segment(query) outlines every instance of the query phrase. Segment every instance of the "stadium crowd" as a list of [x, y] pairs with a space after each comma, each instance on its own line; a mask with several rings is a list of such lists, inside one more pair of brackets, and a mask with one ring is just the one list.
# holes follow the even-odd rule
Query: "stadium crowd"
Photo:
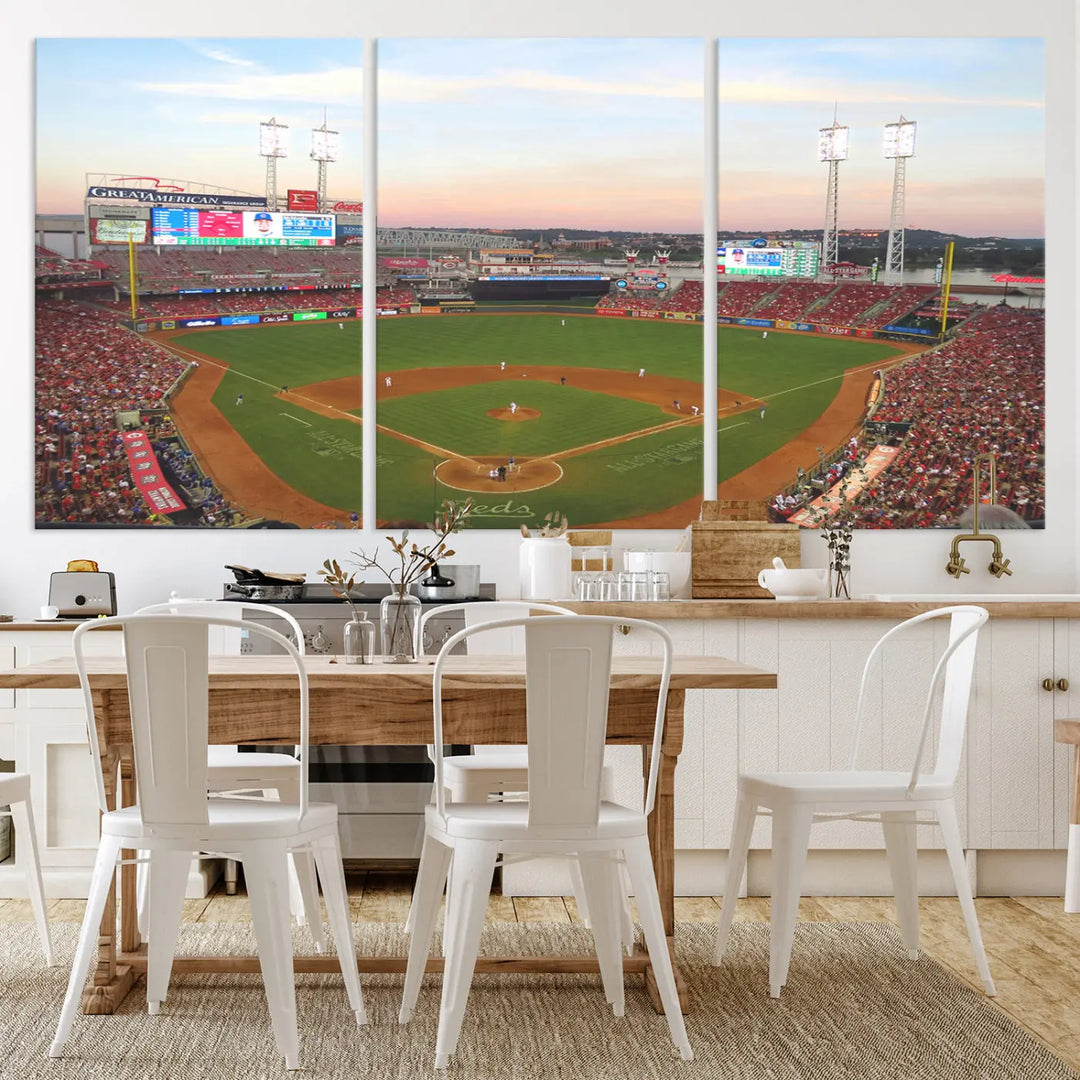
[[[35, 457], [37, 522], [151, 524], [155, 515], [132, 482], [117, 413], [136, 412], [150, 420], [149, 410], [164, 410], [166, 395], [187, 365], [123, 328], [114, 314], [65, 300], [39, 301], [36, 307]], [[206, 517], [202, 505], [225, 508], [222, 496], [212, 485], [203, 484], [199, 499], [189, 505], [196, 516]], [[154, 421], [148, 430], [152, 439], [175, 437], [170, 421]]]
[[[876, 432], [891, 424], [900, 452], [890, 466], [853, 499], [851, 517], [858, 526], [874, 528], [956, 527], [959, 516], [971, 503], [974, 458], [979, 454], [994, 453], [997, 459], [998, 501], [1030, 524], [1041, 523], [1045, 515], [1044, 445], [1044, 323], [1042, 311], [998, 306], [983, 310], [941, 348], [920, 355], [885, 372], [882, 402], [872, 416]], [[798, 504], [789, 491], [781, 493], [782, 516], [789, 516]], [[860, 455], [884, 441], [875, 434], [863, 432]]]

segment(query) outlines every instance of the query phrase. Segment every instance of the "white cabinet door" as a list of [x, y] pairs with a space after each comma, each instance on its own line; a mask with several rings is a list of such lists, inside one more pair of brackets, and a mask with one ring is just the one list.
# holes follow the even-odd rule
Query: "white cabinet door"
[[[9, 688], [0, 690], [0, 759], [13, 760], [15, 756], [14, 740], [14, 723], [15, 691]], [[9, 669], [15, 667], [15, 645], [3, 643], [0, 647], [0, 669]]]
[[1053, 720], [1056, 694], [1042, 689], [1041, 680], [1054, 677], [1055, 663], [1054, 619], [994, 619], [984, 628], [976, 672], [976, 696], [970, 721], [969, 760], [969, 841], [972, 847], [1007, 849], [1053, 848], [1055, 837]]
[[[18, 725], [17, 750], [20, 770], [30, 772], [32, 797], [42, 867], [71, 867], [92, 865], [98, 847], [99, 817], [93, 762], [88, 746], [84, 719], [80, 715], [74, 718], [36, 717], [32, 723]], [[57, 710], [70, 715], [75, 710]]]
[[[1053, 693], [1055, 718], [1080, 718], [1080, 620], [1058, 619], [1055, 623], [1054, 668], [1055, 689]], [[1056, 744], [1054, 748], [1054, 847], [1066, 848], [1068, 844], [1070, 797], [1072, 790], [1072, 767], [1074, 747], [1066, 744]], [[1068, 689], [1063, 692], [1057, 685], [1057, 680], [1067, 679]]]
[[[702, 846], [706, 849], [727, 849], [730, 841], [740, 760], [740, 727], [741, 703], [747, 697], [763, 699], [775, 709], [775, 690], [752, 691], [709, 690], [688, 694], [688, 707], [691, 697], [700, 698], [703, 720], [702, 743]], [[703, 625], [704, 656], [745, 660], [743, 645], [743, 628], [749, 620], [707, 620]], [[770, 729], [775, 733], [775, 715]], [[677, 780], [683, 766], [681, 759]]]
[[[17, 690], [16, 694], [15, 725], [16, 768], [30, 773], [33, 803], [42, 864], [46, 868], [80, 867], [92, 865], [98, 842], [98, 808], [94, 770], [86, 735], [86, 719], [81, 690]], [[71, 630], [26, 633], [15, 638], [17, 666], [71, 655]], [[122, 635], [116, 632], [104, 631], [87, 636], [87, 655], [113, 656], [122, 654]]]

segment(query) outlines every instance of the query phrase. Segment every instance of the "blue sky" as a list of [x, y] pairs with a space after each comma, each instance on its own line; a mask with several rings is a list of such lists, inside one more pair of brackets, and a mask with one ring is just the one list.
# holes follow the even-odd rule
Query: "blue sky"
[[[701, 230], [703, 45], [697, 39], [503, 39], [392, 39], [379, 42], [380, 221], [389, 224]], [[837, 119], [851, 127], [851, 157], [840, 166], [840, 226], [882, 228], [888, 224], [893, 165], [881, 157], [882, 126], [903, 116], [918, 121], [916, 155], [907, 168], [907, 225], [973, 234], [1042, 235], [1044, 133], [1042, 43], [1034, 39], [754, 39], [720, 42], [720, 220], [722, 228], [820, 227], [824, 214], [826, 168], [816, 160], [817, 129]], [[257, 124], [273, 115], [292, 129], [292, 154], [279, 165], [279, 189], [315, 186], [308, 131], [324, 119], [343, 136], [342, 160], [329, 168], [329, 195], [342, 200], [361, 197], [361, 47], [360, 39], [39, 39], [37, 47], [38, 211], [78, 212], [86, 173], [114, 171], [201, 181], [258, 193], [264, 190], [264, 163], [257, 153]]]

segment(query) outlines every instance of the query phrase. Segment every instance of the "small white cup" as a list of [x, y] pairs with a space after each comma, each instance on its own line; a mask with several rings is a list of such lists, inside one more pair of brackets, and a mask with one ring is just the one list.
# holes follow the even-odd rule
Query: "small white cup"
[[43, 605], [40, 609], [40, 618], [43, 620], [48, 620], [57, 619], [59, 615], [59, 608], [54, 605]]

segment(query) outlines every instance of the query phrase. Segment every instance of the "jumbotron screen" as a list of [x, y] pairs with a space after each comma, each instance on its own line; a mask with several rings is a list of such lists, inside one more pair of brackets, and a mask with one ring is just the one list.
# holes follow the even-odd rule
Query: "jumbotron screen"
[[335, 219], [333, 215], [307, 215], [259, 211], [205, 210], [190, 208], [153, 207], [151, 211], [152, 243], [173, 246], [333, 246], [335, 242]]
[[718, 248], [718, 275], [737, 276], [816, 277], [819, 271], [820, 249], [817, 245], [772, 247], [755, 246], [749, 243], [728, 242]]

